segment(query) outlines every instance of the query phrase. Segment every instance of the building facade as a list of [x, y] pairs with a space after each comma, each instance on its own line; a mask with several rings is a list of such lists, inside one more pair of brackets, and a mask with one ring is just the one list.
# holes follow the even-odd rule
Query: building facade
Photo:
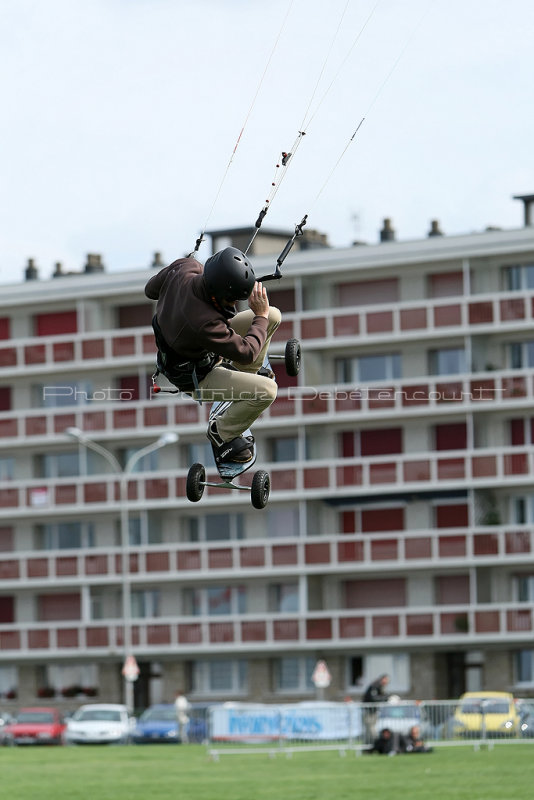
[[[119, 702], [123, 692], [125, 597], [129, 600], [126, 622], [140, 673], [135, 685], [135, 707], [171, 698], [179, 688], [195, 701], [313, 699], [311, 675], [316, 660], [325, 658], [333, 679], [326, 696], [359, 698], [366, 683], [382, 672], [391, 673], [391, 689], [405, 698], [447, 698], [478, 688], [534, 692], [534, 228], [520, 229], [335, 249], [325, 248], [293, 252], [284, 265], [284, 280], [269, 285], [271, 301], [284, 312], [273, 351], [294, 335], [302, 341], [303, 365], [298, 379], [289, 378], [278, 365], [279, 398], [255, 425], [259, 465], [271, 471], [272, 495], [265, 511], [253, 510], [248, 493], [208, 489], [199, 505], [189, 503], [184, 493], [188, 467], [195, 461], [213, 465], [205, 435], [208, 407], [179, 396], [150, 394], [155, 351], [150, 321], [153, 310], [142, 291], [154, 268], [125, 273], [102, 273], [100, 261], [95, 270], [3, 287], [0, 311], [0, 692], [4, 706], [47, 697], [78, 704], [84, 696]], [[180, 440], [140, 458], [127, 477], [113, 468], [173, 430]], [[274, 258], [262, 254], [255, 259], [256, 274], [270, 272]], [[86, 446], [87, 440], [113, 455], [110, 460]], [[81, 432], [78, 442], [66, 433], [73, 428]]]

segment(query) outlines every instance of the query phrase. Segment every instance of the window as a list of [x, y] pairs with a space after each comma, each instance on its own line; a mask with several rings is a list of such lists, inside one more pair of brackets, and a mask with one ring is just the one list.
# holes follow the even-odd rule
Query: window
[[122, 617], [122, 593], [118, 590], [106, 590], [95, 588], [91, 588], [90, 609], [91, 620], [112, 619], [117, 619]]
[[50, 453], [42, 454], [39, 458], [39, 477], [51, 479], [76, 476], [81, 474], [80, 467], [80, 460], [78, 451], [73, 452], [55, 453]]
[[429, 363], [430, 373], [434, 375], [438, 375], [461, 374], [466, 372], [466, 365], [465, 352], [463, 348], [446, 348], [429, 352]]
[[6, 666], [2, 665], [0, 668], [0, 698], [11, 699], [17, 697], [18, 685], [18, 674], [16, 666]]
[[410, 656], [407, 654], [393, 654], [381, 653], [379, 654], [366, 656], [364, 660], [364, 677], [361, 685], [365, 688], [381, 674], [387, 674], [390, 678], [390, 682], [388, 688], [392, 693], [402, 693], [410, 691], [411, 686], [410, 673]]
[[299, 612], [299, 587], [297, 582], [287, 583], [273, 584], [269, 586], [269, 610], [274, 613], [295, 612]]
[[285, 657], [275, 660], [275, 689], [282, 692], [307, 692], [316, 691], [312, 681], [312, 677], [316, 662], [315, 657]]
[[299, 512], [298, 508], [270, 510], [267, 513], [267, 532], [268, 536], [273, 538], [280, 537], [288, 537], [299, 536]]
[[534, 340], [512, 343], [509, 347], [509, 364], [512, 369], [520, 369], [534, 366]]
[[94, 547], [95, 541], [94, 524], [90, 522], [68, 521], [60, 522], [42, 525], [37, 526], [35, 539], [36, 541], [36, 549], [46, 550], [65, 549], [73, 549]]
[[133, 618], [151, 618], [160, 616], [161, 596], [160, 590], [134, 590], [131, 594], [131, 614]]
[[396, 379], [401, 377], [401, 358], [400, 354], [394, 353], [388, 354], [377, 354], [355, 358], [344, 358], [336, 360], [336, 381], [343, 383], [357, 382], [365, 383], [386, 380]]
[[34, 400], [34, 405], [38, 407], [51, 408], [59, 408], [86, 404], [101, 399], [105, 399], [105, 392], [100, 391], [93, 395], [93, 389], [92, 384], [86, 381], [73, 382], [61, 379], [49, 384], [45, 384], [34, 386], [33, 390]]
[[247, 599], [247, 589], [243, 586], [214, 586], [207, 588], [193, 588], [184, 590], [184, 604], [187, 613], [193, 616], [217, 616], [246, 613]]
[[516, 655], [516, 670], [517, 682], [520, 683], [530, 684], [534, 683], [534, 650], [521, 650]]
[[186, 456], [186, 464], [200, 463], [206, 465], [206, 467], [214, 467], [215, 463], [213, 455], [213, 451], [211, 446], [207, 441], [202, 443], [194, 444], [190, 444], [185, 448]]
[[522, 575], [516, 577], [515, 581], [516, 583], [516, 589], [517, 599], [521, 602], [527, 602], [529, 603], [534, 602], [534, 575]]
[[[158, 460], [159, 452], [155, 451], [139, 459], [134, 465], [132, 472], [135, 473], [157, 471], [158, 467]], [[125, 466], [130, 458], [138, 452], [138, 448], [129, 448], [122, 451], [122, 457], [121, 459], [124, 466]]]
[[201, 518], [197, 517], [186, 518], [185, 525], [187, 540], [192, 542], [203, 541], [215, 541], [238, 540], [243, 539], [245, 535], [244, 526], [244, 515], [240, 513], [234, 514], [208, 514]]
[[298, 457], [298, 437], [279, 437], [269, 440], [269, 446], [271, 454], [271, 460], [274, 462], [297, 461]]
[[530, 290], [534, 288], [534, 264], [527, 264], [503, 267], [504, 285], [505, 290], [510, 291]]
[[[162, 536], [161, 519], [159, 515], [154, 512], [147, 512], [143, 511], [138, 515], [128, 515], [129, 541], [130, 546], [136, 546], [158, 544], [162, 543]], [[120, 520], [117, 520], [117, 541], [120, 541]]]
[[54, 688], [57, 693], [62, 693], [69, 697], [68, 692], [74, 692], [79, 689], [78, 694], [86, 693], [87, 690], [96, 689], [98, 685], [98, 668], [96, 664], [80, 664], [58, 665], [50, 664], [45, 667], [46, 671], [45, 685]]
[[201, 660], [192, 662], [192, 681], [193, 691], [197, 693], [221, 693], [242, 694], [247, 690], [248, 666], [247, 661], [241, 660], [218, 659], [209, 661]]
[[13, 480], [14, 476], [15, 459], [12, 457], [0, 457], [0, 481], [4, 481]]

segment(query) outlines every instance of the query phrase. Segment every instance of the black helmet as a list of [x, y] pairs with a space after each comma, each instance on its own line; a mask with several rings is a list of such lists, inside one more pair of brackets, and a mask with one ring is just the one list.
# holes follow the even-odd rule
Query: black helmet
[[250, 296], [256, 279], [254, 271], [250, 262], [245, 254], [233, 247], [227, 247], [208, 258], [204, 266], [204, 277], [209, 294], [222, 306], [241, 300], [246, 300]]

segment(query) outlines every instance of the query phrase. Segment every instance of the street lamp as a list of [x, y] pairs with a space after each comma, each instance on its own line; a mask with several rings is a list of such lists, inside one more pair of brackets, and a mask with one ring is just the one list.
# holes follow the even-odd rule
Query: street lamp
[[[128, 479], [135, 465], [145, 456], [169, 444], [175, 443], [179, 437], [175, 432], [167, 432], [163, 434], [154, 442], [138, 450], [131, 455], [123, 468], [113, 453], [106, 448], [90, 439], [84, 432], [75, 427], [69, 427], [64, 431], [67, 435], [76, 440], [83, 446], [97, 453], [106, 459], [115, 473], [119, 476], [120, 494], [120, 520], [122, 567], [122, 605], [123, 627], [123, 642], [125, 662], [132, 654], [131, 613], [131, 591], [128, 560], [129, 556], [128, 492]], [[124, 676], [124, 689], [125, 703], [130, 714], [133, 712], [133, 681]]]

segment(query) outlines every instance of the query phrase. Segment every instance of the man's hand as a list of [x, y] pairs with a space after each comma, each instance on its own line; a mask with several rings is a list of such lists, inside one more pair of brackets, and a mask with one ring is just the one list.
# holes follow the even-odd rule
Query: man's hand
[[249, 306], [256, 316], [260, 316], [268, 318], [269, 312], [269, 303], [266, 289], [262, 285], [260, 282], [255, 282], [251, 295], [249, 296], [248, 303]]

